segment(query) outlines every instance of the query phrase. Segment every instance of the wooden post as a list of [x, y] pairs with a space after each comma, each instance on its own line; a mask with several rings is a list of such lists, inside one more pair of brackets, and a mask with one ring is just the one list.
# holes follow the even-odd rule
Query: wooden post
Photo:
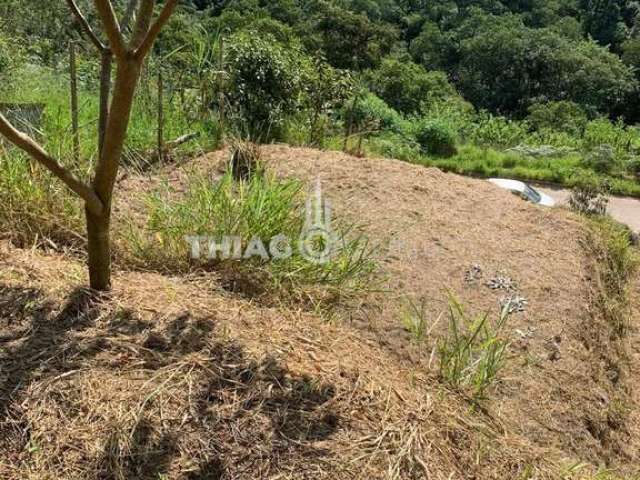
[[164, 98], [164, 91], [162, 71], [159, 67], [158, 74], [158, 122], [157, 139], [158, 143], [157, 147], [158, 149], [158, 161], [162, 163], [163, 161], [164, 139], [163, 141], [164, 134], [163, 130], [164, 118], [164, 111], [163, 106]]
[[344, 140], [343, 151], [348, 154], [348, 143], [353, 131], [353, 112], [355, 108], [357, 97], [357, 95], [352, 102], [351, 107], [349, 111], [347, 123], [345, 131], [345, 138]]
[[76, 44], [72, 41], [69, 45], [70, 76], [71, 104], [72, 128], [73, 150], [74, 159], [77, 165], [80, 159], [79, 119], [77, 72], [76, 55]]
[[224, 78], [224, 38], [222, 34], [220, 34], [219, 41], [219, 89], [218, 98], [219, 120], [220, 144], [224, 146], [225, 128], [225, 109], [224, 86], [225, 83]]

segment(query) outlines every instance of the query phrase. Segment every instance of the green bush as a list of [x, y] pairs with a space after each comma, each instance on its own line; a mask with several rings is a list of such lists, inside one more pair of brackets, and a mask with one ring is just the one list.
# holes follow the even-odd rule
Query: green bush
[[586, 155], [583, 160], [583, 164], [588, 168], [602, 174], [610, 174], [620, 166], [614, 148], [610, 145], [604, 144], [597, 147]]
[[585, 128], [583, 139], [583, 149], [588, 151], [595, 149], [601, 145], [606, 144], [614, 148], [618, 155], [624, 154], [628, 153], [629, 149], [640, 146], [640, 132], [635, 128], [625, 126], [622, 121], [612, 122], [606, 118], [599, 118], [588, 122]]
[[308, 117], [309, 133], [308, 141], [312, 145], [321, 146], [336, 110], [340, 107], [351, 94], [354, 87], [352, 77], [349, 72], [335, 69], [320, 58], [314, 58], [312, 68], [306, 69], [304, 81], [304, 107]]
[[583, 132], [588, 120], [587, 116], [583, 109], [576, 103], [568, 101], [558, 101], [554, 102], [537, 103], [530, 106], [528, 110], [529, 114], [527, 120], [532, 127], [537, 130], [554, 130], [568, 133], [572, 135], [580, 136]]
[[398, 159], [408, 161], [412, 161], [420, 156], [420, 147], [413, 138], [403, 135], [389, 132], [370, 138], [367, 144], [367, 149], [373, 153], [388, 158]]
[[450, 157], [457, 154], [456, 141], [457, 137], [456, 132], [452, 125], [447, 122], [436, 119], [422, 119], [415, 122], [413, 127], [416, 140], [420, 146], [423, 153], [443, 157]]
[[628, 162], [627, 169], [632, 175], [640, 181], [640, 158], [638, 157], [634, 157]]
[[347, 102], [343, 110], [343, 116], [347, 122], [351, 121], [355, 125], [364, 130], [388, 130], [397, 133], [404, 133], [406, 126], [405, 121], [401, 115], [373, 93], [367, 92], [362, 96], [351, 100]]
[[406, 114], [418, 114], [425, 103], [457, 96], [457, 92], [449, 82], [446, 74], [442, 72], [429, 72], [419, 65], [415, 64], [408, 58], [387, 58], [382, 63], [379, 69], [368, 73], [368, 79], [371, 90], [397, 111]]
[[309, 66], [309, 61], [298, 48], [291, 46], [285, 47], [270, 36], [261, 37], [254, 32], [241, 32], [231, 37], [229, 41], [227, 68], [230, 74], [228, 96], [233, 112], [242, 127], [253, 140], [266, 140], [277, 137], [279, 130], [287, 116], [295, 112], [300, 104], [303, 90], [303, 73]]

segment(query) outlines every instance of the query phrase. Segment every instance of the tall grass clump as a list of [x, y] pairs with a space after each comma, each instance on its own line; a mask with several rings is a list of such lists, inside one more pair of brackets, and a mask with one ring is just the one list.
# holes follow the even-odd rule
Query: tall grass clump
[[[305, 228], [304, 193], [301, 182], [293, 180], [280, 180], [259, 169], [245, 180], [235, 181], [231, 171], [216, 179], [196, 173], [190, 178], [186, 193], [180, 194], [167, 185], [148, 195], [146, 201], [147, 220], [144, 229], [131, 224], [124, 237], [125, 258], [137, 266], [167, 272], [182, 272], [203, 268], [241, 277], [245, 280], [260, 284], [258, 290], [272, 290], [296, 294], [317, 286], [322, 289], [322, 301], [356, 294], [366, 289], [376, 270], [373, 251], [366, 238], [351, 228], [343, 228], [336, 232], [332, 254], [325, 263], [312, 263], [300, 253], [297, 242]], [[202, 257], [194, 261], [190, 255], [192, 247], [185, 237], [204, 237], [221, 242], [224, 238], [235, 237], [240, 241], [230, 246], [231, 258], [222, 258], [217, 253], [209, 259], [207, 242], [201, 243]], [[272, 255], [273, 249], [291, 252], [286, 258], [277, 258]], [[255, 247], [258, 238], [269, 258], [248, 247]]]
[[430, 324], [427, 314], [425, 299], [416, 300], [408, 298], [402, 316], [402, 322], [406, 331], [408, 332], [413, 340], [418, 343], [424, 342], [430, 334], [432, 329], [437, 323]]
[[471, 388], [474, 399], [482, 399], [487, 389], [492, 385], [504, 364], [506, 352], [510, 341], [505, 338], [503, 330], [509, 317], [509, 306], [502, 308], [498, 319], [492, 322], [488, 313], [474, 318], [469, 316], [459, 302], [451, 297], [449, 308], [449, 333], [439, 341], [437, 349], [440, 362], [440, 375], [443, 380], [454, 388]]
[[83, 224], [81, 206], [76, 199], [61, 183], [56, 181], [43, 169], [15, 151], [6, 149], [0, 144], [0, 232], [18, 245], [24, 247], [31, 246], [42, 240], [52, 242], [59, 247], [79, 247], [83, 242]]
[[594, 291], [596, 305], [601, 313], [609, 323], [615, 336], [620, 337], [624, 336], [628, 330], [631, 317], [629, 297], [630, 284], [640, 265], [640, 257], [637, 251], [632, 247], [631, 233], [627, 227], [606, 216], [590, 217], [588, 224], [589, 230], [586, 243], [588, 251], [595, 260], [596, 287]]

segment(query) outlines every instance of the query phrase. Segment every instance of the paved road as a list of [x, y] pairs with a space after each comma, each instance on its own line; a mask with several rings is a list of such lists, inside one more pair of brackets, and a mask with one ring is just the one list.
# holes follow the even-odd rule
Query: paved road
[[[611, 196], [609, 204], [609, 214], [617, 220], [630, 226], [635, 232], [640, 232], [640, 198]], [[536, 188], [545, 193], [561, 204], [566, 204], [572, 191], [560, 188], [545, 186], [536, 186]]]

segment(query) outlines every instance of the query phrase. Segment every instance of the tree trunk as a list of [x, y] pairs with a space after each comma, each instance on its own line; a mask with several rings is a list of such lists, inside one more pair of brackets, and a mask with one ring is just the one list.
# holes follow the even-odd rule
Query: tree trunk
[[140, 64], [132, 60], [125, 60], [118, 63], [115, 86], [110, 110], [108, 115], [105, 136], [93, 183], [93, 188], [105, 207], [103, 213], [100, 217], [87, 211], [87, 223], [90, 281], [91, 288], [102, 291], [110, 290], [110, 242], [109, 235], [112, 195], [123, 149], [132, 108], [133, 100], [140, 72]]
[[110, 278], [111, 268], [110, 235], [109, 236], [110, 222], [110, 212], [106, 211], [103, 215], [97, 216], [86, 209], [86, 216], [88, 239], [88, 262], [90, 281], [90, 287], [95, 290], [102, 291], [108, 291], [111, 287]]
[[111, 78], [113, 57], [111, 51], [106, 50], [101, 53], [100, 86], [100, 96], [99, 119], [99, 125], [98, 129], [99, 135], [99, 151], [101, 154], [104, 143], [104, 137], [106, 132], [109, 110], [109, 106], [111, 86]]

